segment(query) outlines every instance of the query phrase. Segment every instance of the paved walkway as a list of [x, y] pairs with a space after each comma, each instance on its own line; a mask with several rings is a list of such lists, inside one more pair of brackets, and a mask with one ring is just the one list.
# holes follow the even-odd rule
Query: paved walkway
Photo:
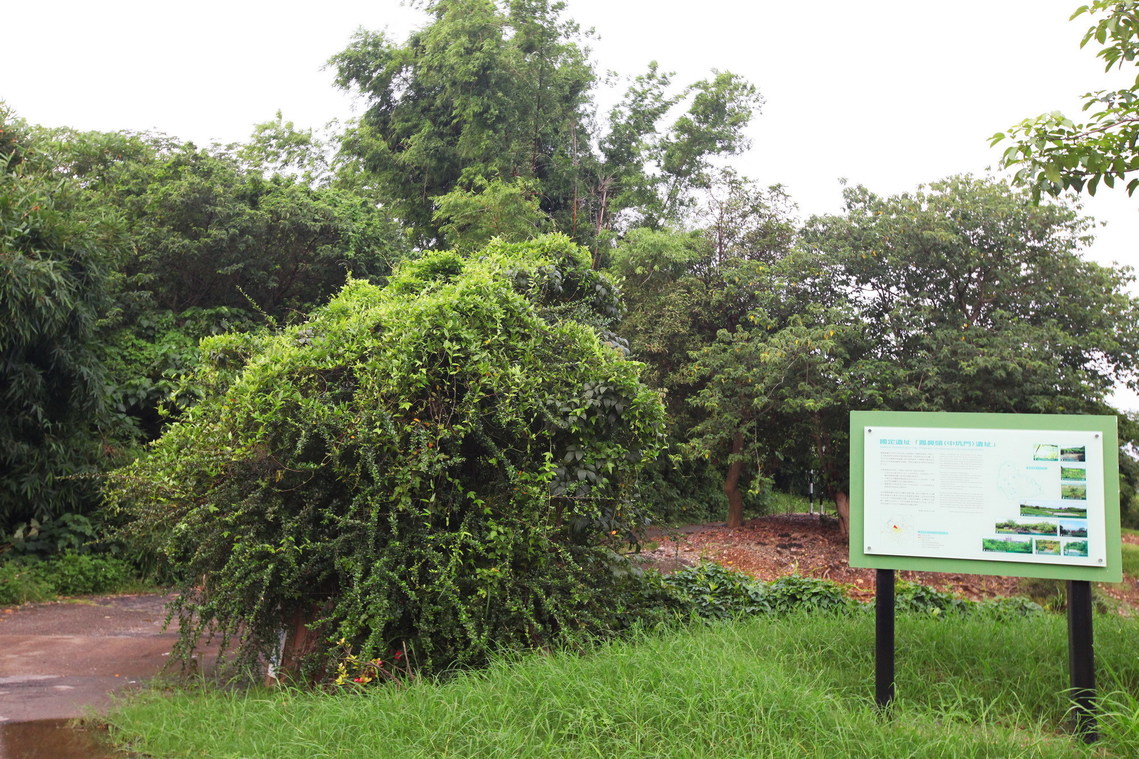
[[19, 722], [76, 717], [109, 706], [112, 693], [134, 686], [161, 671], [177, 638], [176, 633], [162, 631], [168, 597], [157, 595], [97, 597], [0, 609], [0, 722]]

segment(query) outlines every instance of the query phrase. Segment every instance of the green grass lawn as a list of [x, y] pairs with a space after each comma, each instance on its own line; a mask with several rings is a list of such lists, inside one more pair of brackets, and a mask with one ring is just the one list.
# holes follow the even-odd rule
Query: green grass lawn
[[873, 708], [873, 615], [765, 618], [647, 635], [585, 654], [532, 655], [459, 676], [441, 684], [426, 682], [330, 696], [289, 690], [152, 692], [133, 698], [109, 717], [116, 740], [152, 757], [398, 758], [407, 757], [598, 757], [768, 757], [840, 759], [844, 757], [1133, 757], [1139, 754], [1139, 660], [1134, 654], [1139, 622], [1114, 616], [1097, 616], [1095, 636], [1106, 715], [1100, 720], [1104, 738], [1095, 750], [1068, 735], [1067, 648], [1065, 617], [1053, 615], [1011, 619], [903, 616], [897, 621], [897, 702], [889, 718]]
[[1122, 551], [1122, 569], [1124, 574], [1133, 580], [1139, 580], [1139, 546], [1126, 543], [1123, 543], [1121, 547]]

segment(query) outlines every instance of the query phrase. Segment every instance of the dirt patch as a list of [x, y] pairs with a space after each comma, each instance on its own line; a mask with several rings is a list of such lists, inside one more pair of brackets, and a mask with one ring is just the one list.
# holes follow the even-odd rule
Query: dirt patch
[[[720, 523], [687, 526], [671, 529], [653, 529], [646, 538], [656, 546], [641, 555], [650, 563], [667, 572], [683, 566], [710, 560], [763, 580], [794, 574], [832, 580], [848, 586], [850, 595], [861, 600], [873, 599], [875, 570], [849, 567], [848, 547], [835, 519], [807, 514], [786, 514], [754, 518], [739, 528], [729, 528]], [[984, 575], [898, 571], [899, 579], [923, 584], [973, 600], [1023, 594], [1019, 578]], [[1139, 582], [1128, 580], [1117, 585], [1099, 584], [1101, 592], [1120, 602], [1122, 612], [1131, 613], [1139, 609]], [[1126, 536], [1130, 542], [1139, 542], [1135, 536]]]

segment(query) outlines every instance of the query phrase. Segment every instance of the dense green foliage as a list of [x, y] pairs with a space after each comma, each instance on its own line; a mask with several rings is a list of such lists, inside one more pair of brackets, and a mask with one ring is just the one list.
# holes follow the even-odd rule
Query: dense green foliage
[[1062, 615], [1013, 617], [997, 622], [987, 615], [905, 615], [898, 618], [897, 700], [888, 719], [873, 708], [873, 615], [810, 615], [796, 614], [664, 631], [609, 645], [583, 656], [557, 653], [501, 662], [486, 670], [464, 674], [441, 684], [428, 679], [348, 694], [210, 691], [156, 692], [129, 703], [110, 716], [115, 742], [156, 757], [245, 756], [362, 758], [383, 754], [402, 757], [650, 758], [774, 757], [792, 759], [879, 757], [1024, 759], [1129, 758], [1139, 753], [1139, 666], [1135, 654], [1136, 620], [1116, 617], [1096, 618], [1096, 652], [1101, 664], [1102, 741], [1089, 747], [1070, 735], [1066, 628]]
[[[181, 584], [174, 607], [185, 655], [210, 631], [249, 673], [267, 660], [310, 676], [330, 675], [339, 658], [365, 668], [399, 653], [401, 680], [485, 664], [503, 651], [568, 647], [661, 622], [824, 611], [807, 625], [761, 628], [791, 648], [746, 642], [747, 662], [779, 655], [760, 688], [719, 689], [756, 675], [732, 666], [671, 672], [643, 662], [614, 688], [620, 703], [598, 707], [588, 681], [543, 681], [570, 694], [570, 717], [513, 696], [497, 706], [522, 713], [509, 754], [686, 755], [694, 751], [658, 740], [676, 724], [668, 710], [641, 714], [638, 700], [667, 685], [717, 755], [943, 755], [1074, 754], [1051, 734], [1065, 707], [1060, 685], [1035, 690], [1022, 705], [1002, 683], [956, 701], [924, 690], [915, 725], [863, 740], [879, 723], [851, 689], [854, 640], [867, 621], [837, 584], [795, 576], [764, 584], [708, 563], [664, 578], [623, 558], [648, 520], [728, 512], [730, 525], [768, 502], [771, 488], [817, 476], [841, 509], [847, 482], [847, 422], [850, 409], [1102, 413], [1116, 383], [1135, 384], [1139, 312], [1130, 274], [1081, 259], [1090, 224], [1064, 203], [1034, 203], [1041, 194], [1111, 182], [1136, 168], [1133, 90], [1095, 94], [1105, 109], [1083, 128], [1054, 117], [1021, 125], [1005, 162], [1022, 166], [1023, 193], [996, 181], [957, 176], [891, 198], [849, 187], [844, 212], [799, 223], [782, 188], [760, 188], [717, 163], [747, 146], [745, 130], [761, 102], [754, 86], [725, 71], [681, 89], [653, 62], [607, 114], [593, 111], [598, 81], [581, 32], [554, 0], [425, 0], [429, 21], [402, 42], [363, 30], [331, 62], [339, 86], [361, 98], [362, 118], [327, 141], [276, 116], [243, 145], [203, 149], [160, 136], [38, 130], [0, 113], [0, 549], [18, 557], [0, 564], [0, 601], [108, 590], [127, 580], [126, 563], [103, 555], [91, 473], [146, 450], [108, 477], [109, 520], [123, 520], [134, 565], [160, 555]], [[981, 619], [1000, 636], [1040, 609], [1024, 599], [977, 605], [925, 587], [901, 584], [897, 606], [916, 624]], [[1090, 10], [1105, 16], [1091, 32], [1110, 66], [1134, 61], [1134, 2], [1095, 2]], [[416, 751], [478, 755], [499, 749], [447, 722], [463, 711], [448, 704], [429, 739], [407, 730]], [[998, 680], [1039, 670], [1055, 652], [1025, 635], [1007, 637]], [[938, 639], [947, 651], [922, 674], [961, 690], [959, 641]], [[708, 718], [705, 708], [736, 719], [742, 702], [770, 715], [759, 737]], [[1135, 523], [1139, 462], [1120, 452], [1124, 519]], [[823, 661], [818, 628], [848, 645], [826, 650], [828, 668], [803, 686], [804, 662]], [[1112, 651], [1114, 685], [1135, 687], [1134, 659]], [[1111, 721], [1113, 746], [1134, 746], [1134, 719]], [[985, 725], [981, 738], [965, 730], [927, 748], [946, 722]], [[1135, 419], [1122, 419], [1122, 440], [1139, 440]], [[429, 702], [437, 693], [412, 683], [408, 691]], [[416, 712], [394, 699], [383, 708]]]
[[293, 321], [342, 287], [348, 275], [379, 282], [408, 251], [401, 231], [370, 198], [346, 190], [311, 186], [290, 175], [263, 173], [264, 156], [252, 150], [202, 149], [160, 136], [111, 133], [82, 133], [61, 129], [42, 135], [55, 173], [75, 178], [90, 202], [122, 218], [128, 255], [122, 256], [110, 274], [111, 302], [101, 324], [102, 359], [109, 375], [113, 404], [144, 440], [154, 438], [162, 427], [161, 407], [174, 412], [192, 400], [192, 388], [171, 404], [170, 395], [198, 360], [197, 343], [203, 337], [227, 331], [245, 331], [261, 323]]
[[705, 413], [693, 429], [693, 443], [709, 455], [730, 448], [733, 461], [755, 461], [762, 472], [791, 462], [821, 470], [831, 493], [845, 491], [847, 411], [859, 408], [1037, 413], [1102, 413], [1115, 381], [1134, 381], [1139, 325], [1139, 301], [1126, 293], [1131, 274], [1082, 259], [1087, 223], [1065, 204], [1034, 204], [1028, 195], [991, 180], [954, 177], [914, 192], [884, 199], [860, 187], [847, 189], [845, 214], [809, 220], [797, 251], [751, 273], [747, 284], [755, 294], [747, 318], [717, 333], [713, 341], [693, 353], [687, 370], [702, 386], [692, 399]]
[[170, 398], [182, 379], [198, 362], [198, 339], [221, 332], [248, 329], [267, 321], [289, 322], [341, 288], [349, 274], [381, 282], [408, 250], [400, 229], [368, 197], [325, 187], [311, 187], [285, 175], [267, 176], [224, 149], [201, 150], [159, 136], [48, 130], [28, 126], [4, 110], [0, 116], [0, 398], [0, 535], [9, 541], [19, 526], [92, 511], [98, 504], [97, 482], [87, 476], [121, 461], [139, 440], [154, 438], [162, 428], [162, 406], [175, 413], [195, 399], [197, 388], [183, 387], [179, 398]]
[[430, 671], [484, 661], [493, 649], [546, 645], [580, 631], [597, 632], [616, 622], [605, 595], [622, 574], [617, 558], [600, 545], [625, 543], [639, 524], [636, 472], [657, 450], [663, 417], [660, 400], [638, 380], [638, 366], [601, 341], [595, 328], [616, 316], [616, 292], [605, 278], [589, 269], [589, 256], [562, 236], [522, 245], [494, 244], [470, 260], [445, 252], [404, 264], [384, 289], [356, 280], [306, 321], [272, 335], [217, 337], [202, 343], [210, 362], [193, 378], [204, 396], [135, 463], [115, 475], [113, 498], [143, 526], [188, 580], [177, 603], [185, 644], [210, 625], [237, 637], [237, 653], [246, 664], [277, 649], [279, 632], [299, 618], [319, 629], [321, 652], [343, 637], [367, 658], [405, 646], [416, 665]]
[[128, 221], [133, 254], [121, 266], [123, 308], [141, 307], [180, 314], [186, 310], [223, 307], [257, 311], [282, 321], [299, 311], [303, 313], [340, 288], [348, 274], [367, 279], [381, 279], [405, 253], [397, 227], [367, 198], [347, 191], [309, 185], [280, 174], [268, 176], [221, 149], [206, 150], [161, 137], [56, 131], [54, 152], [61, 171], [74, 175], [102, 202], [118, 209]]
[[108, 417], [108, 389], [96, 342], [97, 319], [108, 302], [107, 279], [122, 246], [122, 227], [117, 216], [89, 200], [76, 182], [57, 175], [41, 151], [42, 143], [28, 126], [0, 106], [0, 535], [19, 523], [93, 508], [97, 495], [93, 481], [74, 477], [93, 472], [100, 462]]

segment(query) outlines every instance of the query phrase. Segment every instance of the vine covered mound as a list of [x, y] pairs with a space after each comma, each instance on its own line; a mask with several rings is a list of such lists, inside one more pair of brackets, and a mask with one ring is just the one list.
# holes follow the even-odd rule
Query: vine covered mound
[[278, 655], [282, 631], [301, 631], [307, 646], [285, 652], [287, 665], [304, 661], [317, 666], [345, 643], [367, 659], [402, 651], [415, 666], [429, 672], [481, 663], [494, 650], [548, 645], [569, 635], [604, 631], [621, 624], [612, 586], [622, 580], [606, 543], [623, 541], [639, 521], [633, 505], [638, 470], [658, 452], [663, 413], [659, 396], [639, 381], [639, 366], [603, 336], [620, 303], [613, 283], [590, 269], [586, 252], [557, 235], [522, 244], [494, 243], [474, 258], [439, 252], [405, 264], [384, 288], [356, 280], [302, 323], [270, 334], [220, 336], [202, 342], [208, 365], [193, 379], [203, 398], [135, 463], [116, 474], [112, 496], [185, 579], [175, 606], [187, 651], [202, 632], [215, 628], [244, 665]]

